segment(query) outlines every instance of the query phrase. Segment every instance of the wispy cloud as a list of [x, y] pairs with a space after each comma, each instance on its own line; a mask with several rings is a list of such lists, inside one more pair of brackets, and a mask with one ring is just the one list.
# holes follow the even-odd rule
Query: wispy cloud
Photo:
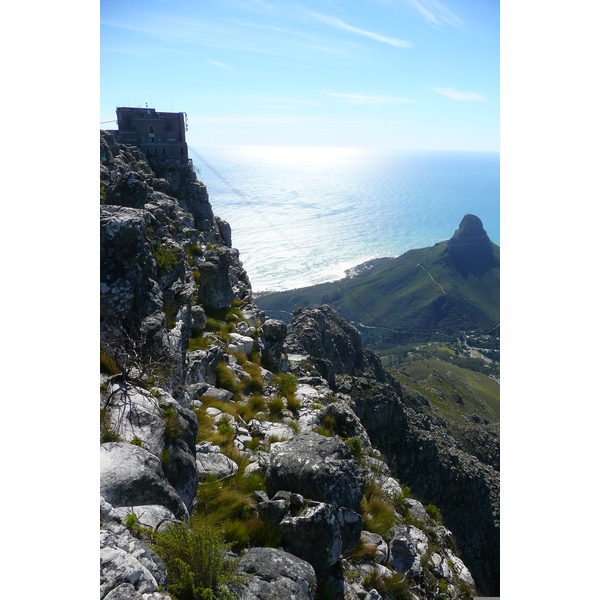
[[354, 104], [361, 104], [365, 105], [372, 104], [389, 104], [412, 103], [415, 101], [401, 97], [377, 96], [354, 93], [326, 92], [323, 92], [324, 94], [338, 99], [344, 102]]
[[204, 61], [214, 66], [224, 69], [233, 70], [233, 67], [225, 63], [224, 63], [217, 61], [206, 59]]
[[385, 36], [378, 33], [357, 28], [348, 24], [342, 20], [336, 17], [310, 11], [307, 11], [310, 16], [319, 21], [327, 24], [337, 29], [358, 34], [389, 45], [401, 48], [409, 48], [413, 46], [410, 42]]
[[447, 24], [456, 27], [464, 24], [459, 17], [444, 5], [436, 0], [405, 0], [418, 11], [429, 25], [437, 28], [441, 28], [443, 24]]
[[485, 101], [488, 99], [483, 96], [475, 92], [468, 92], [466, 93], [457, 91], [453, 88], [444, 88], [430, 87], [431, 90], [455, 100], [470, 102], [476, 102]]

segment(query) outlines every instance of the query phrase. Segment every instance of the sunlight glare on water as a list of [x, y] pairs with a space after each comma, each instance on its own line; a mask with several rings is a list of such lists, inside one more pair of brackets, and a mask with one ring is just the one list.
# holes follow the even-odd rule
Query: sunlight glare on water
[[499, 244], [499, 153], [419, 152], [415, 153], [343, 148], [280, 147], [240, 147], [197, 150], [242, 196], [236, 193], [202, 164], [201, 180], [206, 184], [214, 213], [231, 224], [233, 245], [238, 249], [255, 291], [290, 289], [342, 278], [345, 270], [372, 258], [384, 256], [397, 256], [413, 248], [428, 246], [451, 237], [465, 214], [472, 213], [480, 217], [492, 241]]

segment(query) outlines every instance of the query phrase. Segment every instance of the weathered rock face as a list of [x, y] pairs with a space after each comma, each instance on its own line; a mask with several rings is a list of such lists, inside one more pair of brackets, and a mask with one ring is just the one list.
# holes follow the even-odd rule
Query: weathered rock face
[[[164, 600], [167, 583], [160, 562], [140, 561], [145, 551], [131, 544], [122, 524], [132, 512], [140, 525], [155, 529], [190, 515], [199, 483], [211, 477], [225, 488], [239, 467], [215, 443], [195, 441], [199, 423], [192, 408], [216, 430], [221, 419], [229, 421], [232, 447], [248, 462], [243, 472], [265, 475], [267, 492], [256, 491], [243, 510], [281, 534], [282, 549], [254, 548], [243, 554], [239, 565], [249, 578], [230, 587], [235, 597], [244, 599], [315, 598], [318, 575], [323, 594], [350, 600], [381, 597], [360, 585], [366, 575], [381, 580], [405, 572], [413, 593], [421, 600], [436, 586], [434, 577], [443, 578], [453, 598], [458, 580], [474, 585], [467, 563], [483, 592], [494, 592], [498, 563], [498, 474], [464, 450], [438, 422], [422, 412], [422, 399], [405, 393], [375, 353], [363, 348], [357, 331], [329, 307], [297, 311], [289, 331], [285, 323], [266, 319], [252, 302], [250, 283], [232, 244], [230, 226], [213, 215], [206, 191], [191, 169], [158, 164], [151, 167], [138, 149], [120, 145], [109, 135], [101, 135], [101, 339], [103, 350], [102, 394], [104, 411], [103, 440], [118, 439], [101, 445], [101, 521], [103, 532], [102, 592], [107, 600]], [[402, 508], [420, 528], [405, 524], [380, 536], [362, 530], [374, 522], [369, 512], [364, 524], [360, 512], [366, 483], [398, 508], [402, 487], [395, 475], [426, 503], [434, 502], [453, 531], [464, 562], [448, 550], [449, 530], [433, 526], [421, 502], [405, 498]], [[247, 385], [260, 367], [255, 362], [252, 377], [239, 354], [260, 354], [261, 403], [285, 395], [279, 371], [295, 375], [295, 402], [289, 396], [276, 418], [264, 409], [247, 419], [244, 415], [253, 400], [250, 390], [231, 392], [216, 365], [224, 364], [233, 381]], [[235, 332], [226, 338], [207, 322], [207, 315], [222, 318], [231, 306], [227, 321], [236, 312]], [[435, 542], [428, 570], [420, 570], [433, 538]], [[229, 417], [215, 400], [236, 405]], [[119, 363], [120, 375], [105, 362], [106, 355]], [[326, 437], [311, 430], [319, 425], [332, 436]], [[359, 558], [350, 557], [360, 539]], [[409, 517], [395, 513], [394, 524]]]
[[150, 504], [162, 504], [179, 518], [188, 514], [188, 510], [180, 497], [164, 475], [160, 460], [143, 448], [128, 443], [116, 442], [110, 442], [101, 445], [100, 456], [100, 493], [109, 503], [116, 507]]
[[167, 572], [162, 560], [145, 544], [132, 536], [124, 526], [114, 523], [109, 523], [100, 532], [100, 598], [135, 598], [134, 592], [141, 598], [143, 594], [157, 592], [160, 587], [165, 588], [167, 584]]
[[[456, 448], [456, 442], [443, 427], [437, 425], [425, 414], [418, 412], [418, 406], [409, 409], [403, 402], [403, 391], [376, 361], [371, 362], [367, 352], [363, 351], [362, 370], [357, 362], [346, 362], [353, 365], [352, 374], [348, 374], [347, 366], [338, 366], [339, 373], [334, 375], [338, 392], [350, 396], [349, 406], [360, 420], [366, 430], [373, 445], [382, 452], [393, 474], [409, 486], [425, 504], [433, 503], [441, 510], [445, 522], [452, 531], [480, 591], [492, 595], [499, 593], [499, 474], [473, 456]], [[315, 309], [302, 309], [296, 312], [286, 345], [290, 350], [302, 352], [312, 358], [311, 351], [316, 352], [316, 364], [327, 362], [325, 347], [330, 348], [331, 344], [321, 344], [319, 340], [326, 339], [330, 328], [337, 332], [333, 356], [339, 356], [339, 348], [345, 348], [344, 357], [360, 356], [360, 351], [348, 349], [356, 340], [351, 332], [345, 340], [339, 339], [346, 329], [338, 326], [339, 316], [326, 306]], [[302, 331], [302, 323], [307, 323], [307, 332]]]
[[317, 579], [313, 567], [307, 562], [291, 554], [279, 549], [267, 548], [251, 548], [242, 558], [239, 563], [240, 571], [250, 576], [250, 580], [242, 585], [242, 589], [230, 588], [237, 598], [245, 600], [271, 600], [275, 598], [282, 600], [312, 600], [316, 599]]
[[239, 252], [231, 247], [231, 232], [227, 223], [214, 217], [205, 186], [197, 181], [193, 168], [158, 163], [150, 165], [138, 148], [118, 144], [110, 133], [101, 132], [101, 342], [106, 349], [124, 347], [124, 339], [129, 342], [128, 353], [137, 340], [150, 344], [155, 353], [163, 348], [163, 355], [169, 355], [173, 377], [168, 384], [175, 394], [185, 370], [184, 362], [189, 338], [193, 330], [205, 326], [205, 320], [198, 312], [198, 304], [216, 308], [230, 306], [232, 301], [249, 297], [251, 290], [247, 275], [239, 260]]
[[332, 504], [338, 507], [346, 507], [358, 512], [365, 485], [365, 477], [364, 470], [352, 455], [345, 444], [335, 438], [329, 438], [313, 432], [303, 432], [286, 444], [279, 445], [272, 452], [266, 482], [268, 493], [274, 493], [279, 490], [287, 490], [298, 493], [307, 498]]
[[428, 539], [424, 532], [414, 526], [413, 525], [396, 527], [392, 529], [392, 538], [389, 545], [390, 557], [390, 564], [397, 572], [407, 574], [414, 578], [419, 576], [422, 572], [421, 556], [427, 555], [428, 549]]
[[363, 365], [363, 356], [362, 345], [358, 331], [344, 320], [332, 309], [328, 306], [323, 306], [316, 309], [300, 309], [295, 311], [290, 333], [285, 344], [287, 352], [293, 354], [307, 353], [311, 356], [319, 372], [329, 383], [332, 388], [336, 389], [335, 374], [353, 374], [362, 369]]

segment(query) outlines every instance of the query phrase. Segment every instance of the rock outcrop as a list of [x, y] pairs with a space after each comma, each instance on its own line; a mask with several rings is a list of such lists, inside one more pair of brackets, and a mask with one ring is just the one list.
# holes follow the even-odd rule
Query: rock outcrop
[[457, 269], [463, 276], [467, 276], [469, 272], [479, 275], [491, 268], [498, 266], [493, 256], [492, 245], [480, 219], [475, 215], [467, 214], [462, 219], [458, 229], [447, 243], [447, 252]]
[[[159, 600], [169, 597], [169, 584], [210, 585], [213, 594], [227, 593], [241, 599], [332, 597], [338, 599], [391, 598], [394, 585], [422, 600], [444, 592], [451, 598], [462, 598], [475, 591], [498, 593], [498, 473], [461, 448], [448, 432], [420, 410], [420, 403], [387, 372], [377, 354], [363, 348], [358, 331], [327, 306], [296, 311], [291, 326], [269, 319], [253, 304], [250, 283], [231, 241], [231, 227], [213, 215], [206, 190], [191, 168], [147, 161], [137, 148], [118, 144], [110, 134], [101, 133], [101, 598]], [[221, 542], [212, 553], [241, 576], [223, 583], [197, 583], [191, 566], [159, 559], [160, 535], [182, 527], [188, 533], [212, 505], [210, 519]], [[474, 226], [469, 220], [455, 247]], [[164, 564], [180, 565], [168, 574]]]

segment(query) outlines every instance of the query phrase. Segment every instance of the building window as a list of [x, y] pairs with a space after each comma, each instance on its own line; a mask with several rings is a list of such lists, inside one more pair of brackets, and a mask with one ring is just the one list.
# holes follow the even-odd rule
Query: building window
[[148, 132], [149, 134], [153, 134], [154, 132], [154, 127], [153, 125], [149, 125], [148, 128]]
[[162, 148], [162, 156], [165, 156], [166, 152], [165, 153], [165, 148]]
[[180, 150], [181, 155], [183, 156], [184, 154], [184, 149], [185, 148], [181, 147]]

